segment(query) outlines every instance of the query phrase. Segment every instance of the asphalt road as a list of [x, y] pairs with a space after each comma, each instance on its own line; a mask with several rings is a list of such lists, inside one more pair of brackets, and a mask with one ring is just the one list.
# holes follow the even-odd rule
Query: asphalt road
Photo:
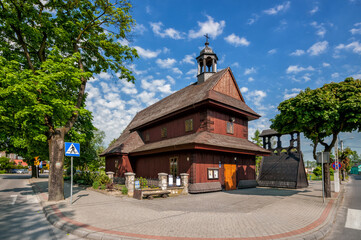
[[345, 193], [343, 202], [337, 214], [336, 219], [333, 230], [331, 232], [325, 239], [330, 240], [338, 240], [342, 239], [353, 240], [361, 240], [361, 175], [350, 175], [352, 181], [345, 186]]
[[33, 240], [40, 239], [48, 239], [57, 240], [63, 239], [67, 240], [80, 239], [79, 237], [72, 235], [54, 227], [47, 221], [39, 203], [37, 196], [33, 192], [28, 180], [31, 176], [28, 174], [8, 174], [4, 175], [0, 175], [0, 239], [5, 239], [9, 240], [16, 239], [29, 239]]

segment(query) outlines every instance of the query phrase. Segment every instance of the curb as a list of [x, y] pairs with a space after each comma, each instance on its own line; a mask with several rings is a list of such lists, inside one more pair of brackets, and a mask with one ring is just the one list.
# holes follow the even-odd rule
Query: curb
[[[33, 190], [37, 197], [47, 220], [54, 226], [64, 231], [75, 235], [82, 238], [100, 240], [123, 240], [146, 239], [178, 239], [191, 240], [200, 239], [205, 240], [207, 239], [212, 240], [223, 239], [221, 238], [195, 238], [181, 237], [163, 236], [147, 235], [132, 233], [128, 233], [104, 229], [103, 229], [86, 224], [78, 222], [67, 217], [59, 210], [56, 204], [50, 205], [45, 204], [45, 198], [42, 194], [41, 189], [36, 186], [30, 179], [29, 181]], [[341, 192], [328, 202], [320, 217], [312, 223], [303, 228], [289, 232], [268, 236], [244, 238], [223, 238], [226, 239], [247, 239], [251, 240], [262, 239], [298, 239], [311, 240], [322, 239], [332, 230], [332, 226], [336, 218], [336, 214], [343, 200], [345, 189], [344, 187]]]

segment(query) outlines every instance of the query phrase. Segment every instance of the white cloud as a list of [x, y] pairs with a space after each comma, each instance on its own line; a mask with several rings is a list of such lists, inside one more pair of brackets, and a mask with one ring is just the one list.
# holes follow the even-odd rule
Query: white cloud
[[296, 88], [294, 88], [290, 90], [289, 89], [285, 89], [283, 98], [284, 100], [295, 97], [296, 96], [297, 96], [302, 89]]
[[151, 14], [151, 10], [149, 5], [147, 5], [145, 9], [146, 9], [146, 13], [149, 14]]
[[321, 41], [323, 42], [318, 42], [312, 45], [307, 51], [311, 56], [315, 56], [319, 55], [323, 53], [327, 50], [328, 46], [328, 42], [326, 41]]
[[232, 34], [224, 38], [226, 41], [227, 42], [235, 46], [249, 46], [250, 44], [250, 43], [246, 38], [242, 37], [241, 38], [236, 35], [233, 32]]
[[240, 89], [241, 93], [246, 93], [249, 89], [247, 87], [243, 87]]
[[322, 66], [325, 67], [329, 67], [331, 65], [329, 63], [323, 62]]
[[268, 51], [268, 54], [271, 55], [277, 53], [277, 49], [272, 49]]
[[170, 52], [170, 49], [166, 47], [163, 47], [163, 48], [162, 52], [165, 53], [165, 54]]
[[265, 92], [261, 90], [255, 90], [253, 91], [247, 91], [245, 95], [246, 98], [251, 101], [254, 105], [259, 106], [261, 105], [261, 101], [267, 96], [266, 92]]
[[137, 94], [138, 92], [135, 86], [136, 85], [131, 82], [127, 82], [125, 79], [121, 79], [120, 81], [123, 86], [120, 90], [126, 94], [133, 95], [133, 94]]
[[239, 67], [239, 63], [237, 62], [233, 62], [235, 63], [231, 64], [232, 67]]
[[136, 24], [135, 28], [134, 29], [135, 32], [141, 35], [143, 35], [144, 32], [148, 30], [147, 29], [143, 24]]
[[137, 98], [142, 102], [149, 106], [149, 105], [153, 104], [158, 101], [160, 100], [156, 98], [155, 97], [155, 92], [149, 92], [143, 91], [143, 92], [137, 95]]
[[253, 67], [249, 68], [246, 68], [244, 72], [244, 75], [248, 75], [251, 74], [256, 73], [256, 69]]
[[305, 54], [305, 51], [300, 49], [298, 49], [296, 50], [289, 55], [293, 56], [300, 56]]
[[313, 21], [310, 25], [314, 27], [317, 31], [316, 32], [317, 35], [321, 37], [325, 37], [324, 36], [326, 33], [327, 32], [325, 28], [323, 23], [318, 24], [315, 20], [314, 23]]
[[168, 58], [166, 59], [157, 59], [156, 62], [161, 68], [172, 68], [173, 66], [176, 62], [176, 60], [172, 58]]
[[265, 14], [272, 15], [277, 15], [278, 13], [287, 11], [290, 7], [290, 2], [288, 1], [274, 7], [263, 11]]
[[195, 77], [197, 74], [197, 69], [193, 69], [189, 70], [186, 74], [187, 75], [191, 75]]
[[175, 84], [175, 79], [172, 77], [168, 75], [166, 77], [168, 81], [172, 84]]
[[338, 78], [340, 76], [339, 73], [336, 72], [330, 75], [332, 76], [330, 77], [334, 78]]
[[361, 22], [355, 24], [353, 25], [357, 28], [353, 28], [349, 31], [354, 35], [355, 34], [361, 34]]
[[98, 98], [100, 96], [100, 92], [98, 88], [94, 87], [92, 84], [88, 83], [87, 86], [86, 91], [88, 95], [87, 96], [87, 101], [91, 101], [90, 100]]
[[316, 6], [311, 10], [308, 12], [312, 15], [316, 13], [317, 11], [318, 13], [319, 8], [320, 7]]
[[249, 82], [253, 82], [254, 80], [254, 78], [253, 77], [249, 77], [248, 80]]
[[185, 56], [181, 62], [184, 63], [186, 63], [194, 65], [195, 63], [195, 55], [197, 54], [192, 53], [194, 54], [185, 55]]
[[[130, 70], [137, 75], [141, 75], [147, 73], [147, 70], [139, 70], [137, 69], [135, 64], [132, 64], [128, 65]], [[120, 75], [120, 74], [118, 73], [116, 74], [119, 79]]]
[[108, 80], [113, 77], [108, 73], [106, 72], [102, 72], [98, 74], [98, 76], [101, 80], [102, 79]]
[[183, 74], [183, 72], [178, 68], [172, 68], [172, 71], [177, 74]]
[[168, 94], [172, 93], [170, 84], [166, 84], [166, 81], [162, 79], [157, 79], [150, 82], [149, 83], [146, 79], [142, 79], [144, 80], [141, 80], [141, 87], [146, 90], [150, 92], [159, 92], [164, 94]]
[[350, 50], [354, 52], [354, 53], [361, 54], [361, 44], [357, 41], [355, 41], [347, 45], [341, 44], [340, 44], [334, 49], [339, 50]]
[[195, 31], [196, 30], [190, 30], [188, 35], [190, 39], [191, 38], [197, 38], [202, 37], [206, 34], [209, 34], [212, 38], [216, 38], [218, 35], [222, 34], [223, 30], [225, 26], [225, 21], [223, 20], [219, 22], [215, 22], [213, 18], [211, 16], [207, 16], [207, 18], [208, 20], [204, 22], [198, 22], [199, 30]]
[[287, 68], [286, 73], [289, 74], [296, 74], [303, 71], [314, 71], [315, 69], [311, 66], [305, 67], [307, 68], [301, 67], [300, 67], [297, 65], [291, 65]]
[[259, 15], [255, 14], [252, 14], [252, 17], [248, 19], [247, 24], [250, 25], [254, 24], [259, 18]]
[[354, 74], [352, 77], [355, 79], [361, 79], [361, 73], [359, 74]]
[[161, 50], [153, 51], [147, 49], [143, 49], [142, 47], [137, 46], [133, 47], [135, 48], [140, 56], [146, 58], [154, 58], [158, 56], [161, 52]]
[[172, 28], [168, 28], [163, 31], [162, 29], [163, 25], [163, 23], [161, 22], [157, 22], [155, 23], [150, 23], [152, 29], [155, 34], [163, 38], [168, 37], [176, 40], [183, 39], [184, 33], [178, 31]]
[[123, 46], [128, 46], [129, 45], [129, 41], [127, 39], [123, 38], [122, 39], [118, 39], [118, 42]]

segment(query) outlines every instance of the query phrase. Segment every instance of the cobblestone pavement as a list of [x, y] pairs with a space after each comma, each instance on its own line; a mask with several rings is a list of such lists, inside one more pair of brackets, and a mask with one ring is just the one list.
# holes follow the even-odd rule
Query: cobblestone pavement
[[332, 224], [340, 194], [332, 194], [332, 198], [322, 202], [321, 182], [311, 182], [309, 188], [296, 190], [261, 188], [246, 189], [180, 196], [163, 199], [145, 200], [141, 201], [126, 197], [115, 197], [89, 190], [78, 188], [74, 189], [73, 204], [70, 206], [68, 195], [66, 200], [56, 203], [47, 202], [46, 188], [47, 184], [47, 179], [32, 180], [34, 188], [41, 196], [44, 209], [49, 221], [56, 226], [79, 236], [96, 239], [179, 239], [190, 238], [197, 239], [202, 238], [223, 239], [227, 238], [244, 239], [277, 239], [281, 238], [312, 239], [323, 237], [330, 228]]

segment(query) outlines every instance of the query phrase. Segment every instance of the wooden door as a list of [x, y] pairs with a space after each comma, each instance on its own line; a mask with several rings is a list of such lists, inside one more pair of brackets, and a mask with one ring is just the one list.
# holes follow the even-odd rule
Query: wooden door
[[237, 185], [236, 178], [236, 165], [234, 164], [224, 164], [224, 178], [225, 186], [226, 190], [232, 190], [236, 189]]

